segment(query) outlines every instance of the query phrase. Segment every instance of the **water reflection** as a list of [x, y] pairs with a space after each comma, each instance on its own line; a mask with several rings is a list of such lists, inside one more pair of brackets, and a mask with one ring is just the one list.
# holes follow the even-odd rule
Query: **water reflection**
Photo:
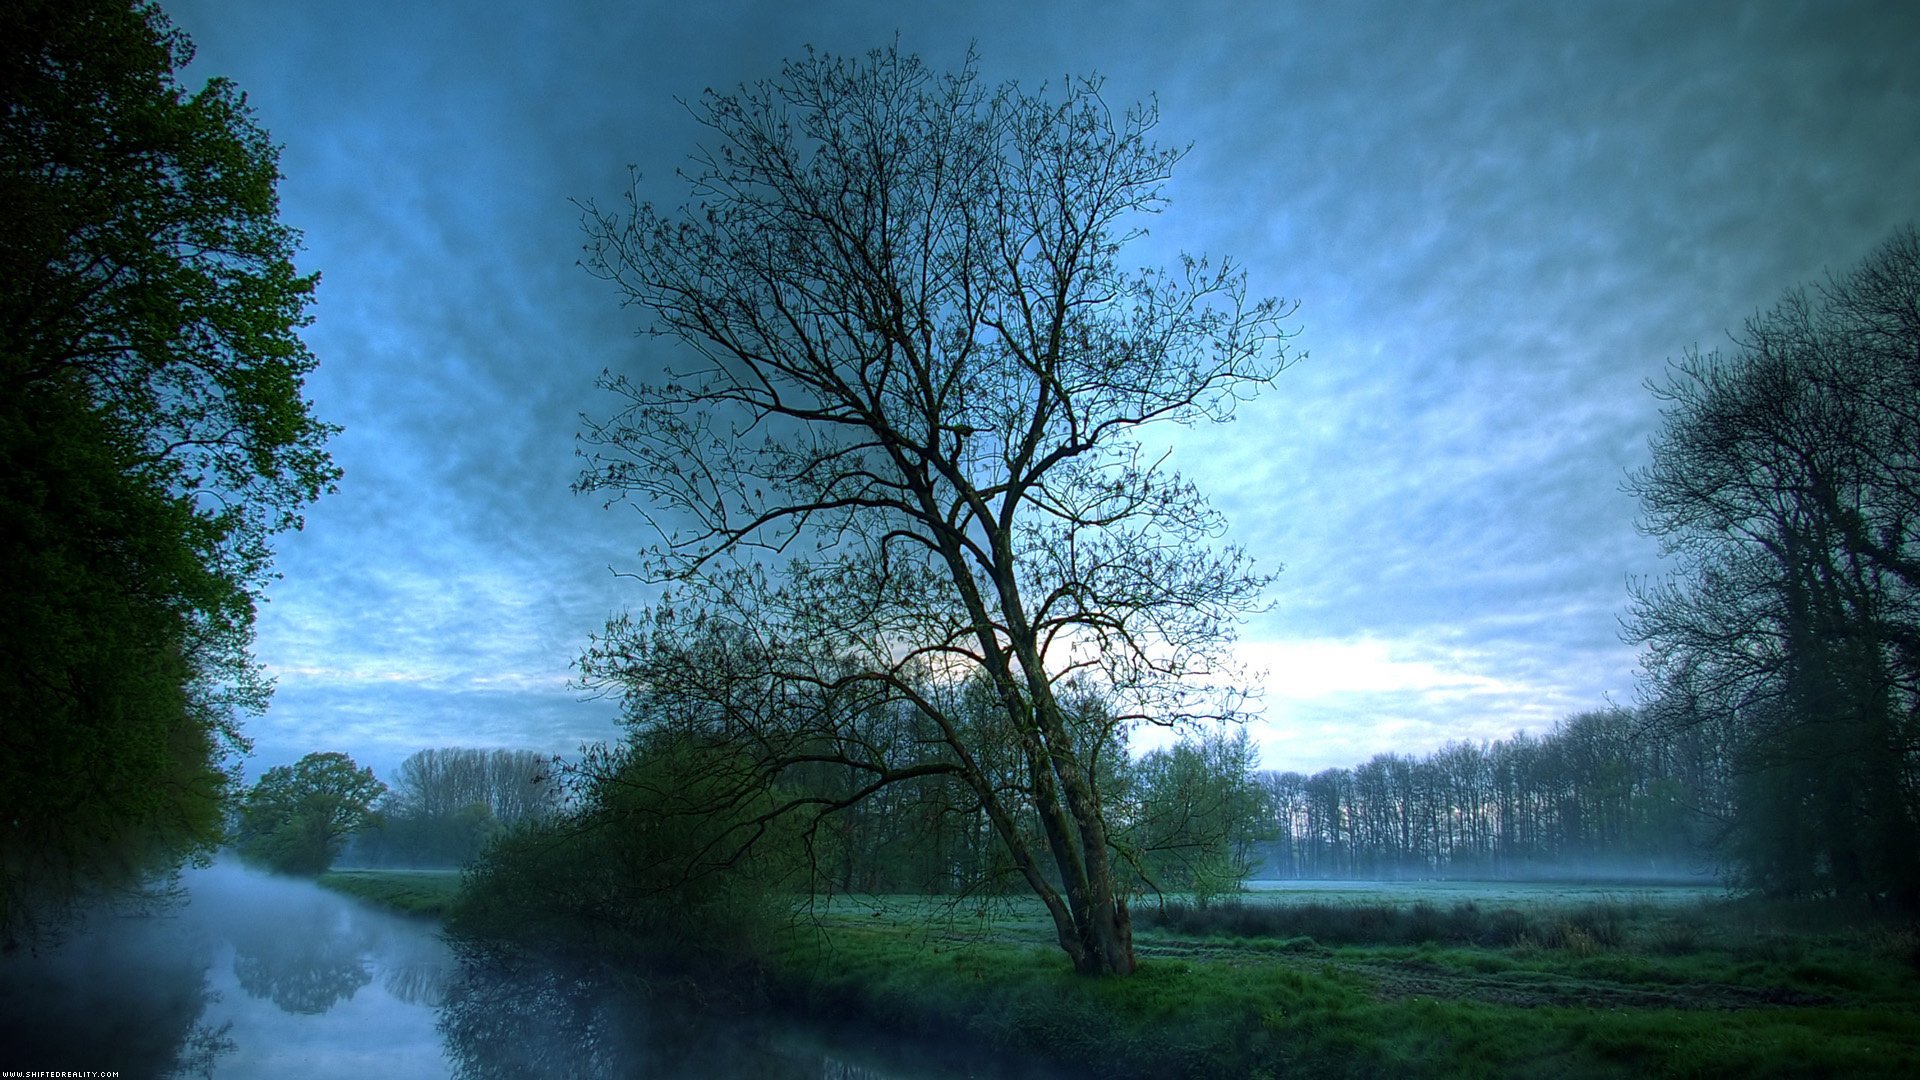
[[233, 971], [241, 987], [252, 997], [267, 999], [289, 1013], [312, 1015], [323, 1014], [370, 982], [373, 976], [366, 939], [348, 913], [324, 911], [315, 906], [301, 922], [270, 926], [250, 923], [232, 935], [234, 952]]
[[187, 901], [163, 912], [124, 916], [103, 912], [59, 945], [0, 959], [0, 1069], [117, 1070], [121, 1075], [221, 1078], [268, 1076], [332, 1077], [603, 1078], [632, 1076], [814, 1080], [895, 1080], [974, 1076], [1031, 1077], [1042, 1073], [1006, 1066], [954, 1065], [944, 1048], [793, 1025], [715, 1016], [674, 1001], [650, 1000], [602, 976], [548, 964], [459, 963], [429, 922], [392, 916], [311, 885], [223, 865], [184, 875]]
[[447, 990], [439, 1022], [456, 1075], [473, 1080], [518, 1078], [577, 1077], [586, 1080], [623, 1075], [635, 1049], [626, 1038], [631, 1027], [608, 993], [593, 980], [556, 971], [474, 963]]
[[448, 1067], [435, 1022], [441, 990], [455, 964], [430, 925], [377, 912], [305, 882], [267, 877], [228, 864], [183, 874], [184, 899], [165, 909], [129, 917], [97, 912], [59, 943], [0, 961], [0, 1068], [117, 1070], [125, 1076], [240, 1077], [264, 1075], [337, 1076], [446, 1076]]
[[1023, 1064], [980, 1060], [939, 1045], [903, 1042], [891, 1036], [854, 1030], [826, 1031], [803, 1024], [717, 1013], [663, 996], [650, 998], [612, 984], [605, 976], [552, 964], [469, 963], [449, 985], [439, 1021], [456, 1075], [464, 1080], [577, 1077], [587, 1080], [641, 1075], [668, 1078], [768, 1078], [774, 1080], [957, 1080], [961, 1077], [1042, 1080], [1059, 1074]]

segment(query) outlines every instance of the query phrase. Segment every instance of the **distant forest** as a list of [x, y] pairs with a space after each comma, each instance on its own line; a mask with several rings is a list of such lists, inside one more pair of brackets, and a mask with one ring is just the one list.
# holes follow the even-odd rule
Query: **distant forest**
[[1695, 727], [1671, 737], [1654, 737], [1642, 715], [1624, 709], [1576, 714], [1540, 738], [1524, 733], [1489, 743], [1454, 742], [1422, 758], [1386, 752], [1356, 767], [1262, 774], [1273, 834], [1256, 845], [1253, 876], [1274, 878], [1545, 877], [1685, 878], [1712, 871], [1708, 853], [1723, 824], [1729, 759], [1710, 729]]

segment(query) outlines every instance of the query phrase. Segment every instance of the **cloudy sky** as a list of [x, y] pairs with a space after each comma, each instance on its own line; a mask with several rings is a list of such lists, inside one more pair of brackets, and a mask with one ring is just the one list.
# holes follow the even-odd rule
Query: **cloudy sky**
[[251, 774], [317, 749], [343, 749], [386, 774], [411, 750], [451, 744], [563, 751], [618, 735], [612, 706], [570, 688], [570, 664], [591, 632], [646, 591], [616, 576], [646, 539], [635, 516], [571, 494], [579, 416], [612, 407], [593, 382], [603, 368], [644, 371], [663, 357], [609, 287], [580, 271], [577, 199], [617, 200], [634, 164], [663, 203], [700, 132], [677, 101], [770, 75], [808, 45], [845, 54], [891, 43], [950, 69], [975, 42], [986, 77], [1035, 87], [1068, 74], [1103, 74], [1110, 103], [1158, 96], [1163, 142], [1193, 145], [1138, 261], [1162, 264], [1180, 250], [1236, 257], [1259, 292], [1298, 301], [1300, 363], [1235, 424], [1183, 437], [1176, 463], [1203, 482], [1260, 565], [1285, 568], [1240, 648], [1266, 675], [1256, 733], [1267, 767], [1308, 770], [1547, 727], [1570, 712], [1633, 700], [1635, 655], [1618, 637], [1629, 577], [1661, 571], [1621, 481], [1644, 456], [1657, 410], [1644, 385], [1690, 346], [1712, 348], [1787, 287], [1847, 268], [1920, 213], [1920, 6], [1908, 2], [1448, 3], [1372, 2], [956, 3], [502, 2], [162, 0], [200, 49], [188, 78], [232, 77], [283, 150], [283, 219], [306, 232], [304, 267], [324, 273], [309, 343], [322, 362], [308, 389], [320, 415], [347, 428], [332, 448], [347, 477], [279, 547], [280, 580], [262, 614], [257, 654], [279, 681], [272, 711], [252, 724]]

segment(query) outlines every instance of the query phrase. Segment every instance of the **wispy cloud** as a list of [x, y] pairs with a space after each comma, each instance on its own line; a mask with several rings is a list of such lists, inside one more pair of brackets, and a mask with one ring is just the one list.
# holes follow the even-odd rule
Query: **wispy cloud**
[[281, 678], [258, 758], [336, 747], [398, 759], [404, 748], [484, 740], [565, 748], [589, 732], [614, 733], [608, 704], [580, 704], [565, 686], [571, 660], [608, 614], [647, 595], [611, 575], [642, 542], [632, 518], [570, 495], [578, 414], [605, 409], [591, 382], [602, 368], [658, 364], [661, 344], [633, 338], [637, 315], [579, 269], [576, 197], [618, 200], [631, 162], [664, 202], [700, 131], [675, 100], [767, 75], [808, 44], [854, 52], [894, 40], [946, 67], [976, 40], [986, 76], [1038, 83], [1097, 69], [1117, 105], [1158, 92], [1166, 141], [1195, 144], [1170, 188], [1175, 204], [1127, 258], [1162, 264], [1180, 248], [1238, 257], [1257, 291], [1299, 299], [1304, 362], [1230, 427], [1179, 433], [1176, 463], [1212, 493], [1259, 564], [1286, 568], [1242, 649], [1271, 670], [1259, 733], [1272, 767], [1344, 764], [1390, 748], [1420, 753], [1452, 738], [1495, 738], [1631, 694], [1633, 658], [1615, 634], [1627, 576], [1659, 569], [1621, 486], [1657, 415], [1641, 384], [1689, 345], [1708, 345], [1784, 288], [1855, 260], [1894, 227], [1920, 217], [1920, 139], [1920, 75], [1905, 44], [1920, 37], [1920, 5], [1854, 0], [1798, 7], [1733, 2], [1421, 5], [1397, 3], [995, 3], [905, 8], [872, 2], [675, 5], [637, 14], [630, 3], [419, 5], [172, 0], [166, 7], [201, 47], [196, 73], [234, 76], [284, 151], [283, 214], [308, 235], [305, 265], [325, 272], [310, 342], [323, 362], [309, 389], [321, 416], [348, 426], [335, 449], [348, 477], [281, 546], [281, 581], [262, 615], [259, 655]]

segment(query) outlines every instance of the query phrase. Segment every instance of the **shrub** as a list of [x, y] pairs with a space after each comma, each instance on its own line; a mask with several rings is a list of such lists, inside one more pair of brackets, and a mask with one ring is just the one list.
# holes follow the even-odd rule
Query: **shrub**
[[579, 809], [552, 822], [524, 825], [497, 838], [470, 869], [448, 919], [449, 932], [468, 945], [547, 948], [640, 960], [656, 968], [697, 970], [710, 978], [750, 972], [759, 966], [792, 908], [785, 884], [793, 869], [791, 837], [758, 821], [774, 796], [748, 788], [750, 773], [744, 763], [688, 740], [655, 740], [591, 758], [578, 774]]

